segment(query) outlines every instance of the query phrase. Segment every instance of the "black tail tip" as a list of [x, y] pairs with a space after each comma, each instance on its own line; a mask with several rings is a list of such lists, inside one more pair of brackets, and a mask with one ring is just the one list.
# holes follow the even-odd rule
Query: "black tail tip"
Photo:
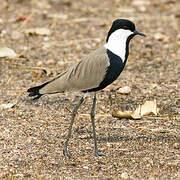
[[39, 88], [40, 90], [39, 86], [31, 88], [30, 88], [26, 91], [29, 93], [29, 97], [31, 97], [36, 96], [32, 99], [35, 100], [36, 100], [40, 98], [43, 94], [40, 94], [39, 92]]
[[43, 95], [45, 94], [42, 94], [38, 91], [49, 83], [50, 82], [47, 82], [43, 84], [38, 86], [33, 87], [28, 89], [27, 92], [28, 92], [30, 97], [37, 96], [35, 97], [34, 97], [33, 101], [34, 100], [38, 99]]

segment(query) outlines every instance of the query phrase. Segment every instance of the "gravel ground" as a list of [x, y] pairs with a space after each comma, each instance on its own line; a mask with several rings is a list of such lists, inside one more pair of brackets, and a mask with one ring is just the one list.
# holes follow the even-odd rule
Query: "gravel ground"
[[[9, 47], [19, 55], [14, 58], [0, 58], [0, 164], [0, 179], [121, 179], [176, 179], [180, 179], [180, 87], [179, 81], [180, 77], [180, 4], [178, 0], [129, 0], [125, 1], [119, 0], [106, 0], [92, 1], [79, 0], [75, 1], [67, 0], [43, 0], [22, 0], [6, 1], [0, 0], [0, 47]], [[94, 157], [93, 152], [93, 140], [89, 114], [93, 95], [89, 95], [80, 109], [73, 127], [73, 133], [69, 145], [70, 158], [64, 158], [62, 151], [67, 134], [73, 107], [78, 101], [82, 94], [77, 92], [45, 96], [34, 102], [28, 97], [26, 92], [28, 88], [46, 81], [68, 67], [93, 50], [105, 43], [106, 36], [113, 19], [122, 18], [127, 18], [135, 22], [137, 29], [147, 34], [147, 38], [137, 37], [132, 40], [130, 47], [130, 54], [127, 65], [120, 77], [113, 85], [119, 87], [130, 86], [131, 93], [123, 96], [116, 91], [102, 91], [98, 93], [95, 121], [98, 139], [98, 144], [100, 151], [108, 155], [104, 157]], [[139, 120], [127, 119], [119, 119], [111, 116], [113, 111], [122, 107], [130, 109], [149, 100], [156, 100], [160, 111], [157, 117], [145, 117]], [[37, 28], [47, 28], [44, 35], [32, 32]], [[4, 106], [8, 104], [10, 108]]]

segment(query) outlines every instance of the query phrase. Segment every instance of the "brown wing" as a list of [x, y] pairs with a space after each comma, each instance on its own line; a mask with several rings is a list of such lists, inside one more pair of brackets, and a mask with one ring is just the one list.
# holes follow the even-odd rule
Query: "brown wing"
[[106, 49], [104, 47], [100, 47], [95, 51], [84, 58], [79, 62], [69, 68], [69, 69], [62, 73], [58, 76], [45, 85], [39, 92], [42, 94], [48, 94], [61, 92], [68, 91], [81, 91], [89, 89], [98, 87], [99, 85], [103, 80], [106, 73], [107, 68], [109, 65], [109, 61], [108, 57], [106, 53]]

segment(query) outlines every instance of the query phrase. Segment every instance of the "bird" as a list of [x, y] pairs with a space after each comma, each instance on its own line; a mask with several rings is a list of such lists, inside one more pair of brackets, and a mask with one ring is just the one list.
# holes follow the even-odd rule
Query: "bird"
[[95, 50], [88, 55], [84, 57], [78, 62], [70, 67], [66, 70], [50, 80], [38, 86], [33, 87], [28, 89], [27, 91], [30, 97], [34, 97], [33, 100], [39, 99], [42, 95], [68, 92], [79, 91], [83, 93], [83, 95], [75, 106], [73, 110], [66, 141], [65, 142], [63, 150], [64, 157], [69, 157], [68, 148], [68, 144], [71, 136], [73, 123], [78, 110], [81, 105], [89, 93], [94, 93], [92, 106], [91, 113], [91, 121], [93, 130], [94, 148], [94, 152], [95, 156], [103, 156], [106, 154], [99, 152], [97, 144], [97, 140], [95, 126], [95, 116], [96, 96], [97, 92], [103, 89], [115, 81], [119, 76], [123, 70], [126, 64], [128, 58], [129, 52], [129, 44], [132, 38], [137, 35], [146, 36], [145, 34], [136, 30], [135, 24], [131, 21], [127, 19], [117, 19], [113, 21], [112, 25], [107, 34], [106, 43]]

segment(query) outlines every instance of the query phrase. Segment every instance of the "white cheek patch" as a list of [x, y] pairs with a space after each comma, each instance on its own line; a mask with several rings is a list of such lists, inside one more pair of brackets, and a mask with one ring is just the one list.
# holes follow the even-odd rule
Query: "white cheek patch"
[[126, 42], [128, 37], [132, 34], [133, 34], [133, 32], [129, 30], [121, 29], [119, 29], [117, 30], [110, 35], [108, 41], [104, 46], [104, 47], [112, 52], [121, 58], [123, 62], [125, 61], [126, 49]]

